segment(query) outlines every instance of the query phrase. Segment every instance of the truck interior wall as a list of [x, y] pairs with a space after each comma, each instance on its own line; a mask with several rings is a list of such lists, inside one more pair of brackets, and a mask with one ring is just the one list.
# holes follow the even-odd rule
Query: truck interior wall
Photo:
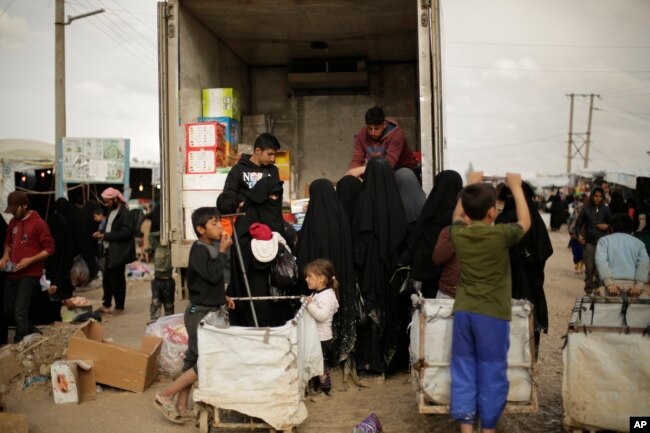
[[269, 113], [274, 123], [273, 131], [283, 147], [291, 151], [297, 181], [294, 185], [295, 197], [304, 197], [309, 184], [314, 180], [323, 177], [337, 182], [347, 171], [352, 154], [355, 135], [364, 124], [364, 116], [367, 109], [374, 105], [383, 106], [387, 116], [395, 118], [403, 129], [409, 146], [414, 150], [419, 150], [416, 65], [411, 63], [387, 63], [370, 65], [370, 84], [368, 94], [313, 96], [294, 96], [287, 80], [287, 69], [279, 67], [256, 67], [251, 69], [252, 114]]
[[[238, 90], [240, 94], [240, 109], [242, 113], [250, 113], [250, 76], [248, 66], [226, 46], [198, 19], [186, 10], [181, 10], [179, 16], [179, 31], [182, 35], [179, 39], [179, 62], [180, 92], [179, 96], [181, 124], [196, 122], [198, 117], [202, 116], [202, 105], [201, 92], [202, 88], [232, 87]], [[181, 132], [184, 141], [184, 128]]]

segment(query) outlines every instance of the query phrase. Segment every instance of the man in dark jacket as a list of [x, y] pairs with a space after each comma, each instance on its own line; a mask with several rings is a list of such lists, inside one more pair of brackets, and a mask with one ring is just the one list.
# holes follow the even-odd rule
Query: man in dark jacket
[[589, 295], [599, 285], [595, 261], [596, 246], [600, 238], [610, 233], [611, 215], [610, 209], [605, 205], [604, 201], [605, 193], [602, 187], [595, 187], [592, 191], [590, 195], [589, 203], [583, 207], [576, 221], [576, 233], [578, 233], [578, 241], [585, 246], [584, 251], [583, 260], [585, 264], [585, 284], [584, 291]]
[[54, 253], [55, 245], [48, 226], [36, 212], [30, 209], [26, 193], [22, 191], [15, 191], [9, 194], [5, 212], [14, 215], [9, 223], [4, 244], [4, 253], [0, 261], [0, 270], [7, 271], [4, 294], [4, 308], [7, 316], [14, 318], [16, 328], [14, 343], [20, 342], [23, 338], [33, 330], [30, 322], [29, 311], [33, 295], [37, 292], [43, 271], [45, 259]]
[[101, 313], [109, 313], [113, 298], [115, 299], [115, 313], [122, 313], [124, 309], [126, 290], [125, 265], [135, 260], [134, 222], [127, 208], [126, 200], [118, 190], [109, 187], [102, 192], [102, 198], [109, 211], [105, 232], [97, 232], [92, 235], [97, 239], [101, 239], [104, 243], [105, 261], [103, 279], [103, 305], [97, 310]]
[[247, 192], [251, 191], [257, 182], [264, 177], [271, 177], [279, 181], [279, 173], [278, 169], [274, 164], [276, 151], [280, 149], [280, 145], [277, 139], [271, 134], [267, 133], [262, 133], [256, 140], [254, 144], [254, 151], [252, 155], [243, 154], [238, 162], [229, 172], [225, 182], [224, 191], [231, 191], [237, 194], [238, 200], [240, 204], [245, 201]]
[[346, 174], [358, 177], [365, 173], [366, 163], [371, 157], [382, 157], [386, 159], [393, 170], [408, 168], [414, 171], [417, 177], [421, 178], [421, 169], [418, 165], [417, 159], [406, 143], [404, 133], [395, 120], [390, 118], [385, 118], [383, 110], [376, 106], [369, 109], [365, 115], [366, 126], [362, 127], [355, 139], [354, 146], [354, 151], [349, 170]]

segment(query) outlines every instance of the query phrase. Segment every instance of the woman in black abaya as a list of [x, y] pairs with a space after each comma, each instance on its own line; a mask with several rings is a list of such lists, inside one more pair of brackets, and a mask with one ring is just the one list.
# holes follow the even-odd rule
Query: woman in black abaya
[[[509, 249], [512, 283], [512, 299], [526, 299], [534, 305], [535, 328], [534, 332], [535, 338], [536, 354], [538, 354], [541, 332], [548, 333], [548, 313], [544, 290], [544, 281], [545, 277], [544, 270], [546, 261], [553, 253], [552, 245], [545, 224], [533, 202], [534, 192], [527, 183], [523, 183], [524, 192], [531, 217], [531, 227], [518, 244]], [[504, 186], [499, 195], [499, 199], [505, 201], [503, 210], [496, 220], [496, 224], [516, 222], [517, 218], [514, 200], [509, 188]]]
[[421, 291], [425, 298], [435, 298], [442, 269], [432, 264], [432, 253], [441, 230], [452, 223], [452, 215], [457, 202], [458, 194], [462, 188], [462, 178], [458, 173], [452, 170], [445, 170], [436, 175], [433, 188], [422, 209], [414, 230], [409, 239], [411, 273], [410, 278], [422, 282]]
[[404, 248], [407, 235], [407, 222], [404, 209], [396, 186], [393, 171], [388, 162], [382, 158], [372, 158], [367, 164], [364, 178], [363, 189], [359, 197], [359, 203], [355, 216], [355, 222], [353, 230], [355, 257], [361, 291], [366, 303], [366, 308], [370, 319], [366, 325], [358, 330], [356, 349], [357, 368], [374, 373], [383, 373], [392, 360], [397, 345], [396, 308], [397, 290], [389, 283]]
[[325, 258], [333, 263], [335, 271], [335, 276], [339, 284], [339, 309], [334, 318], [333, 326], [334, 340], [334, 352], [339, 362], [346, 361], [353, 350], [356, 337], [356, 327], [357, 319], [354, 307], [355, 285], [355, 276], [353, 258], [352, 239], [348, 216], [338, 198], [331, 182], [326, 179], [319, 179], [312, 182], [309, 188], [309, 203], [296, 248], [296, 256], [299, 268], [301, 272], [305, 265], [318, 258]]
[[[253, 223], [262, 223], [268, 225], [272, 230], [284, 236], [282, 213], [281, 209], [282, 205], [283, 182], [270, 177], [264, 177], [256, 183], [253, 189], [246, 193], [246, 198], [242, 210], [246, 215], [238, 217], [235, 225], [245, 269], [252, 296], [270, 296], [270, 287], [269, 278], [272, 262], [262, 263], [256, 260], [252, 254], [251, 245], [252, 238], [248, 230]], [[255, 301], [254, 305], [259, 327], [283, 325], [289, 318], [289, 309], [286, 301]], [[236, 297], [248, 297], [235, 247], [231, 252], [231, 280], [227, 290], [229, 296]], [[248, 301], [238, 302], [237, 308], [231, 311], [231, 320], [235, 326], [254, 326], [254, 322]]]
[[358, 198], [363, 188], [363, 183], [357, 176], [346, 175], [339, 180], [336, 186], [336, 192], [344, 210], [348, 217], [351, 229], [354, 223], [354, 215], [358, 202]]
[[550, 205], [551, 223], [550, 223], [552, 231], [559, 231], [562, 225], [567, 222], [568, 216], [568, 211], [567, 213], [568, 206], [566, 202], [560, 197], [560, 192], [551, 197], [551, 207]]
[[75, 238], [73, 229], [66, 220], [70, 215], [72, 207], [66, 198], [58, 198], [55, 203], [55, 210], [47, 215], [47, 222], [56, 247], [53, 255], [48, 257], [45, 262], [46, 275], [52, 286], [56, 286], [57, 290], [50, 296], [47, 291], [39, 291], [33, 300], [31, 308], [32, 322], [37, 325], [48, 324], [61, 320], [60, 310], [62, 301], [71, 297], [74, 289], [70, 279], [70, 272], [75, 254]]

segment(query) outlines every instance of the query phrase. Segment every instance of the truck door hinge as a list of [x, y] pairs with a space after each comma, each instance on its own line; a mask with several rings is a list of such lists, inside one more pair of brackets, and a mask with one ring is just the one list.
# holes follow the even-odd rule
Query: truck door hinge
[[174, 38], [175, 34], [175, 28], [173, 24], [168, 24], [168, 38]]

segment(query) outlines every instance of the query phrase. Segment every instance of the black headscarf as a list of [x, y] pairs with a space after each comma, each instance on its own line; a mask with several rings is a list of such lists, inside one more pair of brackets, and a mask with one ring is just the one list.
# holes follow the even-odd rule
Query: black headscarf
[[358, 203], [358, 199], [363, 187], [363, 183], [359, 178], [350, 175], [346, 175], [337, 182], [336, 189], [337, 195], [348, 217], [350, 223], [350, 227], [352, 227], [356, 208]]
[[[523, 188], [531, 218], [531, 227], [518, 244], [510, 248], [510, 261], [512, 280], [512, 298], [517, 299], [528, 299], [534, 306], [534, 310], [536, 326], [535, 333], [536, 345], [539, 346], [539, 335], [541, 331], [548, 332], [548, 313], [544, 290], [544, 269], [546, 261], [553, 254], [553, 250], [546, 226], [535, 206], [533, 200], [534, 194], [532, 188], [525, 182]], [[503, 210], [496, 220], [496, 224], [516, 222], [517, 218], [514, 199], [509, 188], [505, 187], [500, 192], [500, 199], [504, 200], [504, 206]]]
[[[248, 230], [252, 224], [257, 222], [268, 225], [272, 231], [279, 232], [283, 237], [284, 229], [281, 207], [282, 207], [283, 182], [271, 177], [264, 177], [257, 182], [251, 191], [246, 192], [246, 199], [242, 208], [246, 215], [238, 217], [235, 226], [252, 297], [270, 295], [270, 288], [269, 277], [272, 263], [261, 263], [254, 259], [251, 248], [251, 236]], [[284, 301], [254, 301], [259, 327], [283, 325], [289, 317], [288, 304]], [[227, 291], [229, 296], [246, 297], [247, 293], [235, 248], [231, 253], [231, 280]], [[231, 314], [233, 324], [241, 326], [254, 326], [253, 320], [248, 301], [238, 302], [238, 306]]]
[[339, 310], [334, 319], [333, 327], [334, 335], [334, 349], [338, 356], [339, 361], [344, 361], [353, 350], [356, 337], [356, 323], [357, 319], [354, 307], [355, 285], [355, 276], [353, 260], [352, 237], [348, 217], [338, 198], [331, 182], [326, 179], [319, 179], [312, 182], [309, 189], [309, 205], [304, 220], [296, 249], [296, 256], [301, 272], [305, 265], [318, 258], [323, 258], [331, 261], [334, 266], [336, 279], [339, 283]]
[[395, 323], [397, 291], [391, 289], [389, 282], [404, 247], [407, 235], [407, 223], [404, 209], [399, 196], [392, 168], [384, 158], [373, 158], [368, 161], [365, 172], [363, 190], [359, 197], [359, 206], [355, 215], [355, 224], [353, 229], [355, 256], [355, 265], [358, 269], [361, 292], [366, 302], [366, 309], [371, 320], [366, 328], [359, 331], [357, 342], [357, 366], [375, 372], [383, 372], [392, 359], [396, 345]]
[[73, 228], [68, 222], [72, 220], [71, 216], [73, 212], [72, 205], [64, 198], [59, 198], [55, 203], [55, 211], [49, 213], [46, 221], [55, 244], [55, 252], [45, 260], [45, 267], [46, 275], [52, 285], [57, 285], [57, 292], [50, 297], [47, 292], [39, 291], [35, 295], [30, 308], [34, 323], [39, 324], [50, 323], [61, 320], [60, 310], [61, 306], [61, 300], [72, 297], [73, 288], [70, 279], [70, 271], [75, 254], [76, 240]]
[[441, 267], [434, 266], [432, 262], [432, 253], [441, 230], [452, 223], [452, 215], [457, 202], [458, 194], [462, 188], [462, 178], [456, 171], [446, 170], [437, 174], [434, 180], [434, 187], [426, 201], [419, 217], [414, 231], [410, 237], [409, 242], [411, 253], [411, 278], [423, 282], [423, 295], [430, 298], [436, 296], [437, 286], [442, 271]]
[[415, 174], [411, 169], [404, 168], [395, 171], [395, 178], [399, 193], [403, 203], [408, 224], [415, 223], [418, 219], [426, 199], [426, 195], [422, 189], [420, 182]]
[[619, 214], [628, 214], [628, 207], [624, 201], [622, 193], [618, 191], [613, 191], [611, 194], [611, 198], [609, 204], [610, 210], [612, 215]]

